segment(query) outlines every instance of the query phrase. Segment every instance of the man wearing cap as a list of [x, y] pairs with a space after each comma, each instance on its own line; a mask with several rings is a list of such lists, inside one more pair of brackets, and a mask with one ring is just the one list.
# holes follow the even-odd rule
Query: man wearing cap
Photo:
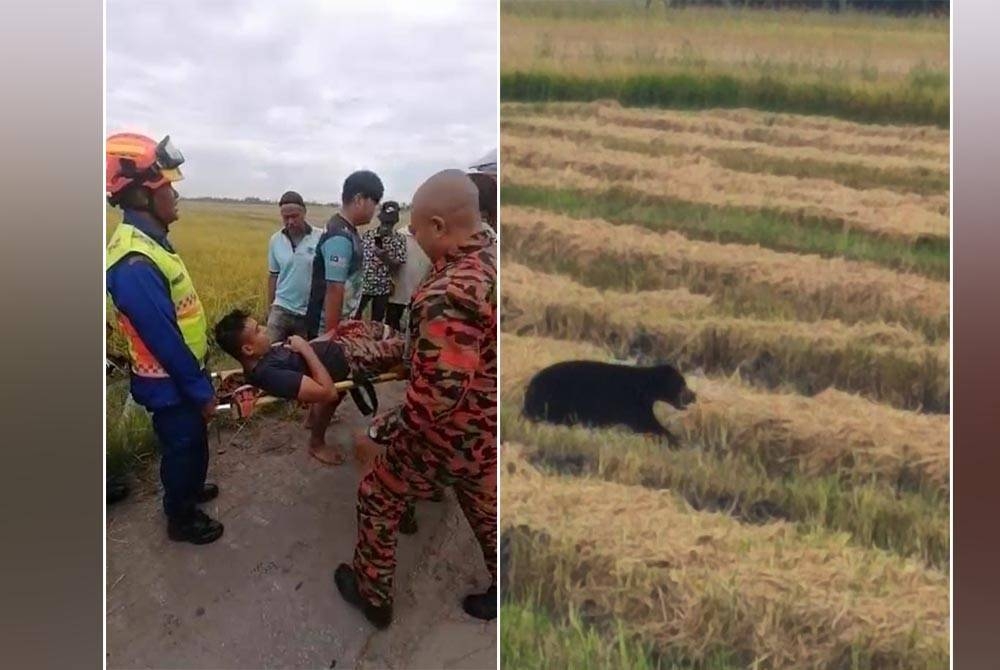
[[268, 247], [268, 297], [269, 312], [267, 322], [268, 337], [273, 342], [284, 341], [294, 334], [304, 338], [307, 334], [306, 315], [311, 287], [313, 266], [316, 250], [322, 231], [311, 226], [306, 219], [307, 208], [301, 195], [294, 191], [286, 191], [278, 201], [283, 227], [272, 235]]
[[184, 159], [166, 137], [159, 143], [145, 136], [122, 133], [108, 137], [106, 145], [106, 188], [108, 204], [122, 208], [123, 218], [108, 243], [106, 258], [106, 289], [113, 301], [119, 327], [127, 342], [130, 367], [130, 390], [134, 399], [151, 413], [154, 431], [161, 446], [160, 478], [164, 488], [163, 507], [168, 520], [168, 534], [171, 540], [203, 544], [215, 541], [223, 534], [223, 526], [196, 507], [218, 496], [218, 486], [206, 483], [208, 457], [207, 421], [214, 415], [217, 399], [205, 367], [208, 350], [206, 315], [188, 271], [168, 239], [169, 226], [178, 219], [178, 195], [172, 184], [182, 178], [179, 169]]
[[307, 311], [307, 339], [315, 339], [318, 335], [330, 333], [334, 336], [341, 320], [350, 318], [356, 312], [361, 299], [363, 276], [363, 255], [361, 238], [357, 228], [369, 224], [384, 193], [384, 187], [379, 177], [372, 171], [360, 170], [349, 175], [343, 184], [341, 210], [331, 217], [318, 242], [314, 260], [310, 296]]
[[359, 320], [368, 304], [372, 305], [371, 320], [377, 322], [384, 322], [389, 298], [393, 290], [392, 273], [396, 272], [406, 260], [406, 243], [401, 234], [393, 230], [399, 219], [399, 204], [393, 201], [385, 201], [378, 216], [379, 225], [362, 236], [364, 264], [363, 295], [356, 316]]

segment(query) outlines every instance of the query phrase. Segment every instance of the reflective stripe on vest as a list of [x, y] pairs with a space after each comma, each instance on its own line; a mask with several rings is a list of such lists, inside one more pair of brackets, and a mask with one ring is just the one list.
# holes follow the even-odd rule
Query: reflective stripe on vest
[[[128, 254], [139, 253], [150, 259], [167, 280], [179, 328], [186, 345], [200, 364], [204, 365], [208, 348], [206, 315], [185, 265], [177, 254], [169, 252], [136, 227], [123, 222], [117, 228], [108, 244], [106, 271]], [[126, 316], [117, 312], [118, 323], [126, 339], [132, 370], [136, 376], [162, 378], [170, 376], [152, 354]]]

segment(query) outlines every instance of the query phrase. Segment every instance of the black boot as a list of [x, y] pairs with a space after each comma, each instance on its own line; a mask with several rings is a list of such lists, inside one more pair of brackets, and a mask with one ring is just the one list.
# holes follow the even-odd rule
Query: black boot
[[219, 489], [217, 485], [213, 483], [206, 483], [201, 491], [198, 495], [197, 500], [199, 504], [208, 502], [216, 498], [219, 494]]
[[400, 522], [399, 529], [400, 533], [404, 535], [412, 535], [418, 533], [418, 526], [415, 515], [415, 506], [409, 505], [406, 509]]
[[128, 484], [121, 480], [109, 478], [106, 482], [106, 500], [107, 504], [113, 504], [122, 500], [127, 497], [130, 491]]
[[356, 577], [350, 565], [340, 563], [335, 572], [335, 583], [342, 597], [351, 605], [361, 610], [367, 620], [377, 628], [383, 630], [391, 624], [393, 616], [393, 611], [391, 603], [376, 607], [364, 600], [359, 591]]
[[483, 620], [493, 620], [496, 616], [496, 595], [497, 597], [496, 585], [494, 584], [484, 593], [467, 595], [463, 601], [463, 610], [472, 617]]
[[221, 523], [212, 519], [202, 511], [196, 510], [189, 516], [183, 519], [171, 518], [168, 523], [168, 535], [172, 541], [187, 542], [199, 545], [213, 542], [223, 535], [224, 527]]

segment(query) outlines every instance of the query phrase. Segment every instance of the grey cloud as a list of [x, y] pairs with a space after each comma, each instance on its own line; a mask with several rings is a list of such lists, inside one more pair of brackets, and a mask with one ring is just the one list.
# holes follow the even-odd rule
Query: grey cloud
[[496, 72], [497, 36], [495, 0], [420, 2], [189, 2], [142, 6], [123, 0], [108, 0], [108, 131], [135, 129], [161, 136], [169, 133], [187, 157], [183, 194], [274, 197], [288, 187], [320, 201], [337, 200], [341, 181], [354, 168], [376, 169], [386, 183], [389, 195], [406, 201], [423, 178], [444, 167], [462, 167], [497, 144]]

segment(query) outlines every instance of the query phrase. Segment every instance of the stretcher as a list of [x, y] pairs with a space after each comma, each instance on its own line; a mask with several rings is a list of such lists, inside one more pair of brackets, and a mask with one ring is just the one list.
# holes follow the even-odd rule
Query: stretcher
[[[244, 373], [242, 368], [211, 373], [211, 378], [220, 402], [216, 407], [216, 413], [228, 413], [235, 419], [244, 420], [250, 417], [257, 409], [287, 399], [266, 395], [261, 389], [245, 383]], [[385, 373], [372, 377], [365, 378], [363, 384], [356, 380], [347, 380], [335, 383], [334, 387], [339, 391], [356, 393], [363, 387], [402, 379], [398, 373]], [[376, 399], [372, 411], [378, 407]], [[356, 395], [355, 402], [359, 401]]]

